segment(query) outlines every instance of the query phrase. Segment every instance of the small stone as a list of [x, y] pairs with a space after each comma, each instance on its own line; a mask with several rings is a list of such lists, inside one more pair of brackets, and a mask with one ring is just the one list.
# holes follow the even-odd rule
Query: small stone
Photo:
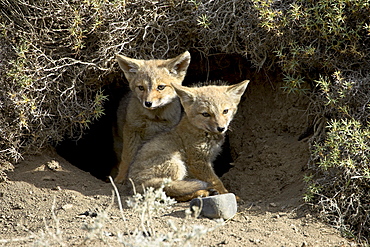
[[46, 181], [55, 181], [55, 179], [49, 176], [45, 176], [41, 178], [43, 179], [41, 180]]
[[65, 205], [64, 206], [63, 204], [62, 209], [66, 211], [73, 208], [73, 204], [67, 204]]
[[190, 203], [190, 209], [194, 211], [193, 207], [197, 207], [200, 208], [200, 215], [210, 218], [222, 218], [226, 220], [232, 218], [236, 214], [237, 210], [237, 204], [235, 195], [232, 193], [226, 193], [228, 194], [223, 194], [212, 196], [201, 198], [194, 198]]
[[61, 191], [63, 189], [59, 186], [55, 186], [57, 187], [52, 188], [52, 190]]
[[255, 243], [259, 243], [262, 241], [258, 239], [249, 239], [250, 242]]
[[280, 218], [280, 215], [278, 214], [272, 217], [275, 218], [277, 219]]
[[85, 212], [78, 215], [77, 217], [88, 217], [86, 216], [93, 217], [97, 217], [97, 213], [89, 211], [85, 211]]
[[12, 208], [14, 210], [21, 210], [25, 208], [20, 204], [14, 204]]
[[268, 204], [272, 207], [277, 207], [277, 205], [276, 204], [272, 202], [273, 203]]
[[61, 167], [58, 161], [52, 160], [48, 162], [47, 163], [46, 165], [50, 170], [55, 171], [60, 170], [61, 168]]
[[103, 235], [107, 237], [111, 237], [115, 235], [111, 232], [103, 231]]
[[229, 242], [226, 240], [224, 240], [219, 243], [216, 245], [227, 245]]

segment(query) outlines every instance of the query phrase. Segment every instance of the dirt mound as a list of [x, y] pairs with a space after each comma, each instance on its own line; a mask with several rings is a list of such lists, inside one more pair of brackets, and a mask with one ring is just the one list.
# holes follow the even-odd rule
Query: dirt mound
[[302, 141], [298, 141], [298, 137], [303, 133], [307, 126], [307, 117], [305, 113], [308, 106], [308, 98], [304, 95], [285, 94], [281, 88], [282, 84], [274, 82], [270, 83], [267, 78], [252, 78], [242, 103], [232, 125], [232, 130], [229, 135], [231, 151], [234, 161], [234, 167], [222, 177], [226, 186], [236, 193], [246, 201], [292, 201], [295, 205], [303, 195], [303, 171], [306, 167], [309, 156], [308, 144]]

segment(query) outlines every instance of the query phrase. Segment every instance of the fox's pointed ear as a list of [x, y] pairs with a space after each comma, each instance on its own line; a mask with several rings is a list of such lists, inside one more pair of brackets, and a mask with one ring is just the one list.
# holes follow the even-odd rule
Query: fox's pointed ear
[[186, 74], [186, 72], [190, 63], [190, 61], [191, 57], [189, 52], [187, 51], [174, 58], [168, 60], [167, 68], [171, 74], [177, 77], [184, 78]]
[[127, 79], [130, 80], [131, 77], [138, 72], [139, 69], [142, 61], [126, 57], [122, 55], [116, 54], [116, 59], [120, 67], [123, 71], [124, 72]]
[[171, 84], [175, 90], [181, 101], [183, 105], [193, 104], [191, 103], [193, 103], [195, 99], [195, 95], [193, 93], [190, 88], [184, 86], [178, 85], [174, 83], [171, 83]]
[[250, 81], [249, 80], [245, 80], [237, 84], [229, 86], [227, 90], [227, 92], [229, 92], [233, 98], [235, 98], [239, 103], [239, 101], [241, 97], [245, 91]]

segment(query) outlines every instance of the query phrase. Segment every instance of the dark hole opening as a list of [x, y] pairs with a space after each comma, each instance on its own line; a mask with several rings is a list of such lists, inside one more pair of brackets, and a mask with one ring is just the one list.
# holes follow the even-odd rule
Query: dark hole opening
[[[129, 90], [123, 78], [123, 73], [116, 75], [113, 83], [103, 87], [105, 94], [108, 95], [108, 100], [105, 104], [105, 115], [93, 124], [92, 124], [87, 132], [82, 138], [77, 141], [73, 140], [65, 140], [56, 147], [58, 153], [72, 164], [100, 179], [106, 180], [107, 176], [114, 174], [116, 164], [116, 160], [113, 148], [112, 126], [116, 119], [116, 112], [119, 101]], [[251, 66], [244, 57], [237, 55], [216, 55], [205, 58], [200, 55], [200, 53], [190, 51], [192, 56], [190, 65], [186, 76], [183, 85], [187, 86], [199, 82], [220, 80], [225, 81], [231, 84], [237, 83], [245, 79], [250, 78], [252, 73]], [[233, 162], [229, 140], [227, 135], [222, 151], [215, 160], [214, 167], [216, 173], [219, 177], [228, 172], [231, 167], [230, 163]]]

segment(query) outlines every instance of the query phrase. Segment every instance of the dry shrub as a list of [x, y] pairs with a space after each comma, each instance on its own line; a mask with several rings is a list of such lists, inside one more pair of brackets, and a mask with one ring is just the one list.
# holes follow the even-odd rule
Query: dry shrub
[[[56, 143], [65, 138], [79, 138], [91, 122], [103, 114], [103, 103], [106, 98], [99, 90], [104, 84], [109, 83], [110, 76], [117, 68], [114, 58], [115, 52], [144, 59], [153, 58], [171, 57], [184, 50], [195, 49], [204, 54], [209, 54], [213, 52], [238, 53], [246, 54], [245, 48], [255, 43], [254, 38], [244, 33], [253, 29], [253, 12], [249, 5], [240, 1], [219, 1], [213, 4], [194, 1], [165, 1], [157, 2], [141, 0], [131, 1], [109, 1], [101, 0], [77, 1], [57, 0], [51, 1], [43, 0], [39, 1], [25, 0], [21, 1], [3, 0], [1, 4], [1, 36], [6, 44], [0, 53], [4, 57], [1, 96], [1, 152], [7, 159], [18, 160], [24, 151], [38, 150], [48, 143]], [[258, 60], [261, 54], [251, 47]], [[210, 25], [204, 24], [204, 18], [209, 18]], [[247, 18], [242, 17], [247, 12]], [[263, 62], [258, 61], [261, 67]]]
[[362, 126], [360, 122], [352, 119], [344, 119], [340, 120], [334, 120], [329, 123], [328, 132], [324, 142], [317, 143], [314, 147], [314, 156], [318, 166], [313, 168], [316, 173], [315, 179], [308, 179], [310, 185], [306, 197], [316, 195], [320, 211], [323, 218], [341, 230], [344, 236], [361, 240], [365, 240], [370, 228], [370, 219], [368, 213], [370, 209], [369, 201], [370, 197], [369, 191], [370, 167], [370, 128]]
[[[288, 92], [310, 93], [312, 101], [308, 113], [311, 119], [313, 135], [309, 140], [311, 148], [310, 166], [312, 174], [306, 176], [307, 192], [304, 198], [314, 203], [324, 219], [341, 229], [343, 234], [348, 237], [354, 237], [361, 241], [367, 238], [370, 234], [368, 185], [370, 181], [369, 172], [369, 159], [370, 141], [369, 137], [370, 107], [369, 101], [370, 91], [370, 18], [368, 14], [370, 10], [370, 5], [368, 0], [354, 1], [336, 0], [302, 1], [276, 1], [270, 0], [262, 1], [254, 0], [259, 17], [259, 25], [276, 38], [279, 42], [278, 46], [274, 49], [279, 65], [283, 72], [286, 85], [284, 89]], [[311, 86], [312, 90], [307, 90], [307, 81]]]
[[0, 95], [2, 100], [1, 113], [2, 154], [9, 159], [18, 160], [24, 151], [36, 151], [48, 144], [61, 141], [65, 136], [77, 138], [81, 135], [91, 121], [98, 118], [103, 112], [102, 105], [105, 98], [99, 90], [99, 86], [97, 82], [99, 73], [107, 70], [92, 62], [86, 55], [92, 50], [87, 49], [86, 53], [80, 53], [78, 45], [79, 37], [75, 37], [73, 28], [76, 24], [74, 5], [67, 2], [34, 1], [2, 1], [2, 31], [1, 36], [7, 41], [9, 49], [1, 49], [4, 59], [6, 69], [2, 78], [2, 88]]
[[307, 192], [305, 196], [305, 200], [317, 202], [318, 208], [323, 218], [341, 230], [345, 237], [356, 238], [360, 241], [365, 241], [370, 231], [369, 204], [370, 196], [369, 192], [370, 170], [370, 106], [369, 102], [370, 88], [370, 75], [364, 76], [358, 73], [352, 73], [346, 76], [336, 71], [332, 77], [322, 78], [316, 82], [320, 87], [320, 93], [316, 95], [319, 99], [316, 100], [325, 106], [325, 113], [328, 119], [326, 131], [315, 138], [312, 146], [311, 167], [312, 174], [306, 177], [308, 185]]

